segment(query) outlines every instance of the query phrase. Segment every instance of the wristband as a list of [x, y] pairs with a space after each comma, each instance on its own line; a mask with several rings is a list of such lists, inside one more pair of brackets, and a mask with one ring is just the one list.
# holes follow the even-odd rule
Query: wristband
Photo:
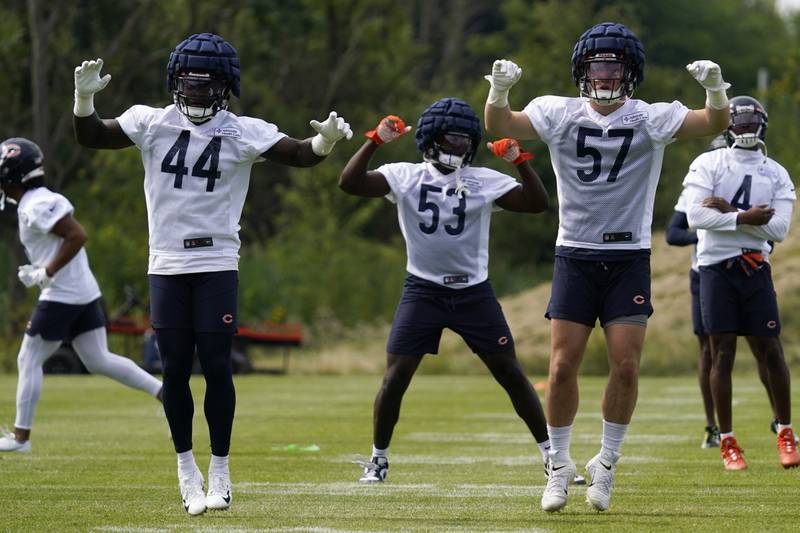
[[93, 100], [93, 94], [86, 95], [81, 95], [76, 91], [74, 95], [75, 98], [73, 112], [76, 117], [88, 117], [94, 114], [95, 110]]

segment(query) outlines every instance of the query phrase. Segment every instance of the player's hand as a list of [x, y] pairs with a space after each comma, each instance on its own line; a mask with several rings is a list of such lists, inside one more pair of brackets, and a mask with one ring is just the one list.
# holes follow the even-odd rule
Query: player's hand
[[534, 154], [522, 150], [517, 140], [510, 138], [506, 138], [492, 142], [487, 142], [487, 147], [494, 155], [503, 159], [515, 165], [518, 165], [525, 161], [533, 158]]
[[740, 212], [737, 218], [737, 224], [758, 225], [765, 225], [770, 221], [775, 211], [766, 204], [762, 204], [760, 205], [754, 206], [744, 212]]
[[27, 264], [18, 267], [18, 278], [25, 286], [29, 288], [36, 285], [43, 289], [47, 287], [51, 283], [52, 279], [46, 272], [46, 267]]
[[719, 65], [709, 60], [699, 60], [691, 63], [686, 66], [687, 71], [693, 76], [704, 89], [711, 91], [727, 90], [731, 85], [724, 81], [721, 73], [721, 69]]
[[111, 75], [107, 74], [101, 78], [100, 73], [103, 66], [103, 60], [99, 58], [95, 60], [83, 61], [82, 64], [76, 67], [74, 72], [75, 88], [76, 94], [83, 97], [90, 96], [104, 89], [111, 79]]
[[379, 123], [375, 129], [365, 133], [365, 135], [379, 145], [391, 142], [412, 130], [412, 126], [406, 126], [402, 118], [394, 115], [390, 115], [383, 118]]
[[483, 77], [490, 82], [492, 88], [497, 91], [508, 92], [512, 86], [518, 82], [522, 74], [522, 69], [513, 62], [505, 59], [500, 59], [493, 62], [492, 73]]
[[719, 197], [711, 197], [704, 199], [701, 205], [708, 208], [716, 209], [722, 213], [738, 212], [738, 209], [732, 206], [728, 201], [723, 198]]
[[344, 138], [351, 139], [353, 134], [350, 126], [342, 117], [338, 117], [336, 111], [331, 111], [328, 118], [321, 123], [315, 120], [311, 120], [309, 124], [318, 133], [312, 140], [312, 150], [319, 156], [324, 156], [328, 155], [338, 141]]

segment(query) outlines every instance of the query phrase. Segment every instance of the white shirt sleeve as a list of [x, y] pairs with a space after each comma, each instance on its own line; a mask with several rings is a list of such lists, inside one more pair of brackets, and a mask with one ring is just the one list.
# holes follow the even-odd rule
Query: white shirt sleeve
[[566, 114], [566, 104], [567, 98], [549, 95], [535, 98], [525, 107], [523, 111], [528, 117], [533, 128], [541, 140], [547, 143], [552, 139], [557, 128], [562, 122]]
[[502, 173], [487, 169], [491, 171], [484, 177], [485, 191], [487, 203], [493, 203], [493, 211], [499, 211], [503, 209], [495, 203], [497, 199], [503, 196], [510, 191], [518, 187], [522, 187], [522, 184], [512, 177]]
[[687, 213], [688, 207], [688, 200], [687, 198], [688, 194], [686, 190], [687, 189], [683, 189], [674, 207], [674, 211], [682, 213]]
[[145, 149], [147, 141], [147, 134], [149, 127], [157, 116], [159, 111], [164, 110], [143, 105], [134, 105], [116, 119], [123, 131], [138, 148]]
[[381, 173], [385, 178], [390, 188], [390, 192], [384, 196], [393, 203], [397, 203], [402, 196], [414, 185], [414, 176], [413, 169], [416, 165], [408, 163], [390, 163], [378, 167], [375, 171]]
[[37, 202], [26, 206], [25, 212], [22, 216], [22, 220], [24, 224], [43, 233], [49, 233], [59, 220], [74, 212], [74, 208], [70, 202], [64, 197], [57, 194], [53, 194], [48, 196]]
[[237, 117], [241, 127], [241, 134], [242, 152], [249, 161], [263, 161], [262, 155], [270, 149], [279, 141], [287, 135], [279, 131], [276, 125], [257, 118], [247, 117]]
[[761, 239], [779, 242], [783, 241], [787, 236], [790, 226], [793, 208], [793, 200], [787, 199], [780, 199], [773, 201], [772, 206], [775, 210], [774, 215], [767, 224], [758, 226], [748, 225], [739, 225], [737, 229], [748, 234]]
[[722, 213], [715, 209], [703, 207], [701, 203], [705, 199], [712, 196], [715, 188], [715, 177], [712, 170], [715, 166], [713, 152], [707, 152], [699, 156], [693, 161], [683, 182], [684, 194], [686, 194], [687, 218], [690, 228], [695, 229], [705, 229], [725, 231], [735, 231], [737, 227], [736, 223], [737, 213]]
[[652, 139], [662, 144], [669, 144], [675, 140], [674, 138], [690, 111], [683, 103], [676, 101], [669, 103], [657, 103], [649, 105], [648, 118], [646, 123], [647, 131]]

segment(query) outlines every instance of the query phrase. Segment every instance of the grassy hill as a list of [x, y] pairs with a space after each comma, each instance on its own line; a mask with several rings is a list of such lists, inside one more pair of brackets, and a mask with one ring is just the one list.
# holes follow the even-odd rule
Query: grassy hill
[[[695, 371], [697, 356], [697, 342], [692, 332], [688, 273], [690, 262], [690, 248], [667, 246], [663, 231], [653, 233], [652, 276], [652, 296], [655, 312], [649, 323], [642, 366], [642, 373], [654, 375], [686, 374]], [[388, 325], [365, 327], [345, 332], [342, 340], [330, 343], [318, 340], [308, 349], [300, 351], [293, 359], [292, 370], [298, 372], [348, 373], [381, 372], [384, 366], [385, 343], [389, 329]], [[515, 338], [518, 356], [530, 374], [546, 375], [550, 347], [549, 322], [543, 317], [550, 295], [550, 283], [543, 283], [528, 290], [500, 299]], [[800, 360], [800, 319], [795, 311], [800, 311], [800, 222], [800, 210], [795, 210], [793, 229], [786, 241], [777, 245], [771, 259], [783, 324], [782, 334], [787, 360], [791, 367]], [[447, 372], [464, 373], [483, 372], [483, 366], [457, 335], [447, 331], [443, 337], [439, 356], [426, 358], [420, 371], [431, 373]], [[583, 366], [584, 374], [605, 373], [607, 368], [605, 346], [602, 331], [597, 327], [590, 340]], [[737, 370], [755, 368], [746, 343], [740, 342]]]

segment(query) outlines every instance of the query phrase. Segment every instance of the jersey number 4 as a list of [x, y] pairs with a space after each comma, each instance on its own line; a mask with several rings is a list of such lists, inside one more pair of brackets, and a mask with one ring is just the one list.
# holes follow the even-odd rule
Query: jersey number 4
[[752, 175], [746, 174], [741, 184], [730, 203], [734, 207], [745, 211], [749, 210], [752, 206], [750, 203], [750, 196], [752, 179]]
[[[440, 209], [436, 203], [427, 199], [427, 192], [438, 193], [442, 193], [442, 188], [426, 184], [422, 184], [420, 190], [420, 195], [418, 211], [420, 212], [431, 211], [432, 215], [431, 223], [427, 224], [420, 222], [419, 225], [420, 229], [423, 233], [430, 234], [434, 233], [439, 225]], [[456, 226], [452, 226], [448, 224], [443, 225], [445, 230], [449, 235], [457, 235], [463, 232], [465, 225], [466, 203], [466, 196], [462, 195], [459, 199], [459, 203], [457, 207], [453, 208], [453, 214], [457, 216]], [[455, 189], [449, 189], [445, 194], [452, 197], [455, 193]]]
[[[602, 154], [597, 148], [585, 145], [587, 137], [594, 137], [603, 138], [603, 130], [599, 129], [583, 127], [579, 127], [578, 132], [576, 154], [578, 158], [587, 157], [591, 157], [593, 165], [591, 171], [582, 169], [578, 169], [577, 176], [581, 181], [586, 183], [595, 181], [600, 176], [602, 165]], [[633, 129], [609, 129], [607, 133], [608, 138], [622, 138], [622, 143], [616, 157], [607, 179], [607, 182], [615, 182], [630, 148], [634, 133]]]
[[[181, 189], [183, 184], [183, 177], [188, 174], [188, 169], [185, 165], [185, 160], [190, 140], [190, 130], [183, 130], [175, 142], [166, 154], [161, 163], [161, 172], [174, 175], [174, 188]], [[221, 173], [218, 169], [221, 137], [213, 137], [192, 167], [192, 176], [207, 179], [206, 192], [213, 192], [215, 185], [215, 181], [221, 177]]]

